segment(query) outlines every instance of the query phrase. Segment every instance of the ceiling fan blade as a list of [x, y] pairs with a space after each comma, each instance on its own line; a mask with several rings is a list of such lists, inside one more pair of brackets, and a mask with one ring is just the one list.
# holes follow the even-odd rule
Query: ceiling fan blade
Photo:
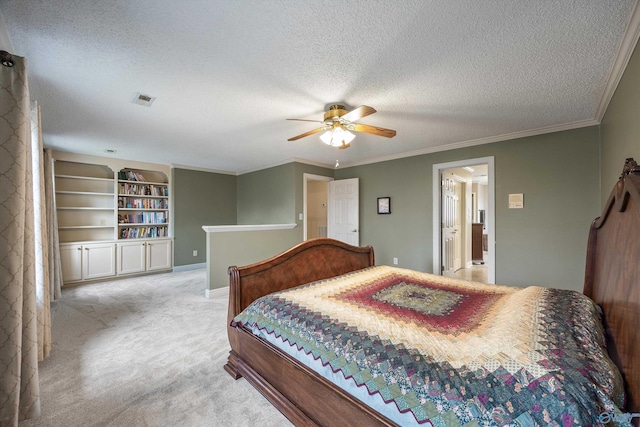
[[322, 121], [316, 120], [300, 119], [287, 119], [285, 120], [296, 121], [303, 121], [310, 122], [323, 123]]
[[313, 134], [321, 132], [326, 128], [323, 127], [321, 127], [310, 131], [296, 136], [288, 139], [288, 141], [294, 141]]
[[353, 130], [359, 132], [367, 133], [379, 136], [390, 138], [394, 137], [396, 135], [396, 131], [391, 129], [382, 128], [374, 126], [362, 124], [354, 123], [352, 125], [354, 126]]
[[341, 118], [347, 121], [352, 122], [360, 119], [376, 112], [374, 108], [364, 105], [363, 105], [341, 116]]

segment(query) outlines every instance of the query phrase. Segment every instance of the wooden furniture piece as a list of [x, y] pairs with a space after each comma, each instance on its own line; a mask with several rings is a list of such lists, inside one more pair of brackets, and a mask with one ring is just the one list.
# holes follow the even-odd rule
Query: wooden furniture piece
[[472, 261], [479, 263], [484, 263], [483, 256], [483, 223], [472, 223]]
[[601, 216], [593, 221], [590, 229], [587, 252], [584, 293], [602, 307], [605, 328], [607, 332], [607, 345], [610, 356], [623, 374], [627, 399], [627, 412], [640, 413], [640, 333], [638, 329], [640, 322], [640, 168], [633, 159], [627, 159], [621, 176], [611, 193]]
[[[594, 221], [590, 229], [584, 292], [603, 308], [603, 315], [608, 334], [609, 352], [624, 378], [628, 399], [627, 412], [640, 412], [640, 370], [637, 364], [640, 347], [637, 327], [640, 310], [640, 233], [640, 168], [632, 161], [628, 161], [625, 170], [608, 201], [602, 216]], [[244, 329], [227, 326], [231, 349], [225, 370], [236, 379], [243, 376], [289, 419], [296, 425], [352, 425], [387, 426], [395, 424], [267, 342]], [[372, 247], [359, 248], [329, 239], [317, 239], [305, 242], [271, 259], [244, 267], [230, 267], [230, 292], [228, 323], [255, 299], [267, 294], [364, 268], [375, 264]]]

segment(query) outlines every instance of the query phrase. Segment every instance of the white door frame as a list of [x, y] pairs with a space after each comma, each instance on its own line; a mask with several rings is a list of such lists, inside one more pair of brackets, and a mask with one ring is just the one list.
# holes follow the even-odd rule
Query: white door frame
[[322, 181], [329, 182], [334, 180], [334, 178], [325, 176], [311, 174], [307, 173], [303, 173], [303, 241], [306, 241], [308, 237], [307, 234], [307, 181]]
[[488, 202], [486, 216], [487, 226], [489, 230], [488, 237], [488, 283], [495, 283], [495, 182], [494, 175], [495, 171], [494, 160], [494, 155], [489, 157], [477, 158], [451, 162], [435, 164], [433, 166], [432, 190], [433, 200], [433, 273], [441, 276], [441, 223], [442, 223], [440, 206], [441, 204], [441, 174], [442, 170], [481, 164], [487, 164], [488, 168]]

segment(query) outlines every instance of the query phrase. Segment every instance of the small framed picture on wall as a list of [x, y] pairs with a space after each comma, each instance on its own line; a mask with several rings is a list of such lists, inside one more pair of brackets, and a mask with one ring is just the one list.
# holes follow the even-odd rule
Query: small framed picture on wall
[[377, 199], [377, 213], [380, 214], [391, 214], [390, 197], [380, 197], [378, 198]]

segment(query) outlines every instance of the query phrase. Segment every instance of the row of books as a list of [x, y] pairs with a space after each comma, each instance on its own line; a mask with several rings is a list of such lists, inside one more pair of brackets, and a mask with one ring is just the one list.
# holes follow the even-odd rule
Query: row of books
[[168, 199], [158, 199], [138, 198], [118, 197], [118, 204], [119, 208], [151, 209], [168, 209]]
[[133, 223], [134, 224], [150, 224], [165, 223], [167, 219], [166, 212], [143, 212], [129, 215], [123, 214], [118, 214], [118, 223], [121, 224]]
[[156, 226], [154, 227], [126, 228], [125, 228], [120, 231], [120, 239], [152, 238], [163, 237], [167, 236], [167, 226]]
[[136, 195], [168, 196], [168, 186], [161, 186], [150, 184], [141, 184], [119, 183], [119, 194]]
[[143, 175], [137, 172], [129, 170], [130, 171], [122, 171], [118, 172], [118, 179], [121, 180], [137, 181], [141, 182], [145, 182], [146, 180]]

